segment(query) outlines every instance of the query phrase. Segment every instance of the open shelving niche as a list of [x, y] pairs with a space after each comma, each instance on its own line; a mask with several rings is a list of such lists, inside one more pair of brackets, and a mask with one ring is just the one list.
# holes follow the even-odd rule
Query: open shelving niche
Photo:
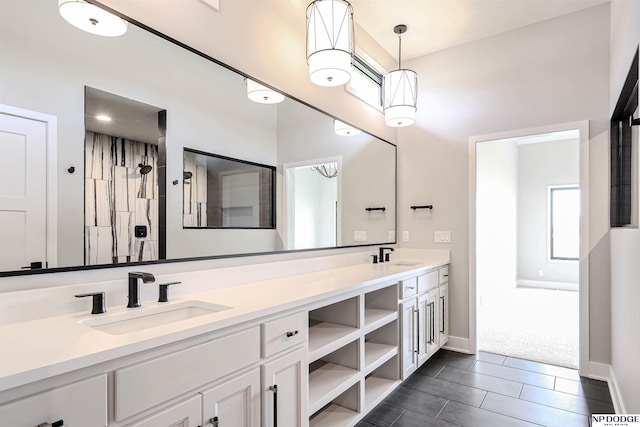
[[309, 311], [309, 403], [310, 427], [333, 426], [351, 426], [385, 397], [400, 383], [399, 350], [399, 337], [397, 284], [392, 284]]

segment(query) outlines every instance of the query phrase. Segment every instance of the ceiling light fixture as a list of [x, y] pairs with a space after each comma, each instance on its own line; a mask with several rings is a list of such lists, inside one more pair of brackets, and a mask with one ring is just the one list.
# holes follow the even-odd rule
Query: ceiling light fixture
[[349, 125], [336, 119], [334, 122], [334, 130], [335, 134], [342, 136], [354, 136], [360, 134], [361, 132], [360, 130]]
[[252, 80], [248, 78], [245, 78], [246, 85], [247, 89], [247, 95], [249, 99], [255, 102], [265, 104], [273, 104], [278, 103], [284, 101], [285, 97], [284, 95], [271, 89]]
[[385, 124], [391, 127], [402, 127], [411, 125], [415, 123], [417, 98], [417, 72], [401, 68], [401, 35], [407, 31], [407, 25], [398, 25], [394, 27], [394, 31], [398, 36], [399, 42], [398, 69], [390, 72], [384, 76], [383, 81]]
[[102, 114], [98, 115], [96, 115], [95, 118], [100, 121], [107, 122], [111, 122], [112, 120], [113, 119], [109, 116]]
[[58, 0], [58, 7], [60, 15], [70, 24], [84, 31], [97, 35], [111, 37], [122, 36], [127, 30], [128, 23], [117, 16], [83, 0]]
[[322, 86], [341, 86], [350, 80], [351, 62], [354, 50], [353, 7], [345, 0], [315, 0], [308, 6], [306, 14], [307, 18], [307, 58], [310, 79], [314, 84]]

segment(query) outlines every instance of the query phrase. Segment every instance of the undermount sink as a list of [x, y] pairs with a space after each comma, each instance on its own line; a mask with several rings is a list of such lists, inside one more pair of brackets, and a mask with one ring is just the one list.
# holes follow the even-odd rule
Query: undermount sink
[[410, 267], [418, 265], [422, 263], [423, 262], [407, 262], [399, 261], [397, 262], [393, 262], [390, 264], [388, 265], [392, 266], [405, 267]]
[[120, 335], [169, 324], [230, 309], [231, 307], [198, 301], [183, 301], [185, 302], [174, 303], [166, 305], [159, 305], [128, 310], [120, 313], [102, 315], [78, 321], [84, 325], [114, 335]]

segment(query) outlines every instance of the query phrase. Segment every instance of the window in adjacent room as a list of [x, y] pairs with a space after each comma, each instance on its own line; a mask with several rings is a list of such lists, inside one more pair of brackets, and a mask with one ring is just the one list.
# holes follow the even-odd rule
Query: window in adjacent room
[[385, 71], [381, 66], [374, 61], [365, 53], [357, 51], [352, 60], [352, 69], [351, 78], [347, 86], [348, 91], [377, 109], [382, 110], [382, 82]]
[[549, 223], [548, 230], [549, 256], [550, 260], [560, 260], [569, 261], [578, 260], [579, 256], [579, 236], [580, 196], [579, 187], [576, 185], [565, 185], [561, 186], [549, 186], [548, 195], [548, 215]]

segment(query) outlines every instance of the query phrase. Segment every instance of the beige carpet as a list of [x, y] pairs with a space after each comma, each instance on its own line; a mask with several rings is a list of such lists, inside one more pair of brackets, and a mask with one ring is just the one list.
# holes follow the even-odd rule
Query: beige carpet
[[577, 368], [579, 355], [578, 350], [579, 323], [578, 292], [531, 289], [515, 289], [511, 291], [493, 295], [483, 294], [478, 307], [478, 346], [479, 350], [571, 368]]

